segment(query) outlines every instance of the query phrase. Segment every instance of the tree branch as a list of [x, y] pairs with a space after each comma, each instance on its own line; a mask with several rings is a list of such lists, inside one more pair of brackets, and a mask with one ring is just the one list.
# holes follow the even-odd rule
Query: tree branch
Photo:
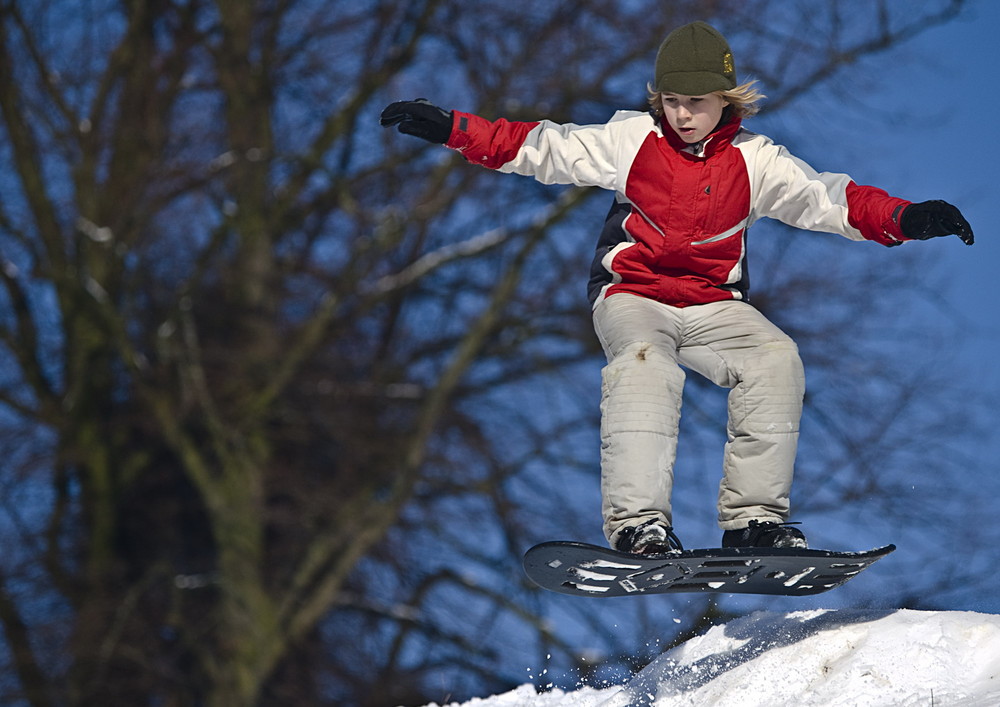
[[32, 646], [31, 631], [18, 608], [15, 600], [8, 591], [6, 579], [0, 574], [0, 618], [7, 638], [6, 643], [12, 654], [15, 670], [29, 704], [33, 707], [49, 707], [54, 704], [50, 696], [49, 686], [50, 682], [42, 670], [37, 656]]

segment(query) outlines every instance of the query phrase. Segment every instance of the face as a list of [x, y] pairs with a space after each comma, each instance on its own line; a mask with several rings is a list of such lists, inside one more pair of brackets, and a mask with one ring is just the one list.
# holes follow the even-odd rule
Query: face
[[718, 125], [727, 102], [718, 94], [709, 94], [698, 96], [689, 96], [665, 92], [662, 96], [662, 104], [665, 118], [670, 127], [688, 144], [694, 144], [704, 139]]

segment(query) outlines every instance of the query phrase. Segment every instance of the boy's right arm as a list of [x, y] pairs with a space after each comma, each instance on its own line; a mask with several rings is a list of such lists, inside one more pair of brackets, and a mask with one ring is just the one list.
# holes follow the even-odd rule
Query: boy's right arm
[[571, 124], [560, 125], [549, 121], [522, 122], [503, 120], [489, 121], [476, 115], [456, 111], [448, 112], [421, 100], [392, 103], [383, 111], [380, 121], [383, 126], [397, 125], [400, 132], [443, 144], [460, 152], [467, 161], [495, 170], [525, 175], [547, 184], [575, 184], [581, 186], [597, 186], [609, 189], [617, 189], [619, 142], [614, 121], [605, 125], [583, 126]]

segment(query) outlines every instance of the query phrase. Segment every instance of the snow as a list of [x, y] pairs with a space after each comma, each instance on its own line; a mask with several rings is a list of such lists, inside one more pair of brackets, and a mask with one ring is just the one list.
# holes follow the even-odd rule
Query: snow
[[641, 705], [656, 707], [749, 707], [783, 705], [838, 707], [911, 707], [930, 705], [938, 707], [995, 707], [1000, 704], [1000, 616], [973, 612], [893, 610], [878, 611], [849, 609], [804, 611], [791, 613], [759, 612], [717, 626], [667, 652], [622, 685], [600, 689], [585, 687], [572, 691], [554, 690], [538, 694], [532, 685], [523, 685], [508, 693], [462, 703], [462, 707], [630, 707]]

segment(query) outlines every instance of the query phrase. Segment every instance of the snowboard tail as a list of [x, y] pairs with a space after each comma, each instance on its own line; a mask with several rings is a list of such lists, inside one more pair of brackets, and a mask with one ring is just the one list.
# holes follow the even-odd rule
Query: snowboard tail
[[686, 592], [706, 592], [804, 596], [822, 593], [845, 583], [879, 559], [896, 549], [891, 545], [863, 552], [841, 552], [793, 548], [719, 548], [681, 551], [656, 555], [633, 555], [586, 543], [554, 541], [537, 545], [528, 550], [523, 559], [524, 570], [532, 581], [546, 590], [577, 596], [605, 597]]

